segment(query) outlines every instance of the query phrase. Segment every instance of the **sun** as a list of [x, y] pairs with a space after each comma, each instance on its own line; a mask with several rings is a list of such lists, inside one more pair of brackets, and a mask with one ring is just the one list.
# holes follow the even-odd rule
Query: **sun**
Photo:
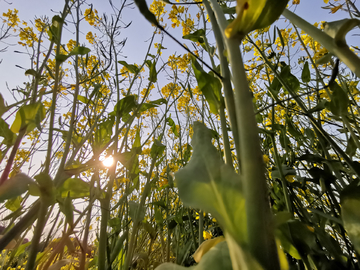
[[104, 166], [107, 167], [111, 167], [114, 163], [114, 158], [111, 156], [106, 157], [103, 161], [102, 160]]

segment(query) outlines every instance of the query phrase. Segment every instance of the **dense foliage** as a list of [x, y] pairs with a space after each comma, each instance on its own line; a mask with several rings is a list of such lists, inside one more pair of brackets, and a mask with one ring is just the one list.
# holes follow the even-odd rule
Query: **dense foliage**
[[[22, 21], [15, 8], [1, 14], [0, 44], [16, 40], [16, 49], [29, 55], [29, 63], [14, 63], [25, 68], [24, 84], [0, 95], [0, 158], [1, 166], [0, 191], [1, 212], [0, 269], [181, 269], [191, 266], [196, 269], [360, 269], [360, 192], [359, 135], [360, 93], [359, 88], [360, 64], [357, 54], [359, 48], [346, 43], [345, 34], [359, 24], [360, 11], [352, 0], [324, 0], [323, 7], [333, 14], [342, 12], [345, 20], [334, 23], [321, 22], [311, 25], [296, 18], [296, 8], [300, 1], [258, 0], [174, 2], [154, 0], [148, 8], [145, 1], [109, 1], [109, 13], [101, 16], [90, 0], [65, 0], [64, 8], [51, 18], [38, 16], [31, 22]], [[122, 31], [133, 26], [121, 19], [123, 13], [135, 6], [154, 27], [142, 62], [131, 63], [121, 55], [127, 40]], [[183, 49], [180, 54], [164, 43], [164, 37], [182, 35]], [[0, 48], [2, 54], [9, 48]]]

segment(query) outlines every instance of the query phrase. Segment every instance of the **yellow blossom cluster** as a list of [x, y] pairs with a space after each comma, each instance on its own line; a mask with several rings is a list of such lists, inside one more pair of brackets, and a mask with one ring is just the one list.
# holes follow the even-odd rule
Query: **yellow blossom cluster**
[[100, 20], [101, 20], [98, 16], [98, 11], [95, 9], [89, 8], [85, 10], [84, 15], [86, 21], [92, 26], [99, 26], [100, 24]]
[[191, 60], [190, 58], [190, 54], [185, 54], [181, 56], [177, 56], [173, 54], [174, 55], [170, 55], [168, 59], [168, 64], [171, 68], [173, 70], [179, 70], [183, 73], [187, 71]]
[[20, 20], [18, 17], [18, 11], [17, 9], [11, 10], [9, 8], [7, 13], [4, 12], [2, 15], [4, 16], [3, 23], [5, 23], [10, 27], [14, 27], [19, 25], [17, 24], [21, 21]]
[[181, 22], [181, 24], [183, 28], [183, 36], [190, 34], [190, 33], [194, 26], [194, 21], [195, 20], [191, 19], [191, 15], [188, 16], [190, 17]]
[[158, 0], [154, 0], [150, 6], [150, 11], [155, 15], [158, 20], [158, 21], [163, 22], [163, 15], [167, 12], [164, 8], [166, 4], [162, 1]]
[[87, 40], [90, 44], [94, 44], [95, 40], [96, 34], [95, 35], [90, 31], [86, 34], [86, 38]]
[[75, 41], [72, 39], [70, 39], [67, 44], [66, 46], [67, 46], [68, 51], [72, 51], [76, 46], [76, 41]]
[[165, 96], [163, 97], [168, 98], [170, 95], [174, 98], [178, 96], [181, 89], [181, 87], [177, 84], [172, 82], [167, 84], [161, 89], [161, 93]]
[[37, 36], [34, 32], [32, 27], [24, 27], [26, 28], [21, 28], [20, 31], [19, 36], [20, 40], [25, 42], [26, 43], [20, 42], [18, 43], [23, 46], [27, 46], [32, 47], [34, 42], [38, 42], [38, 40]]
[[180, 21], [181, 19], [180, 14], [184, 13], [185, 9], [185, 7], [183, 6], [173, 5], [171, 11], [170, 11], [168, 19], [170, 19], [172, 23], [171, 26], [174, 28], [180, 26]]
[[47, 25], [42, 19], [38, 18], [36, 19], [35, 20], [35, 26], [39, 32], [43, 32], [46, 29]]

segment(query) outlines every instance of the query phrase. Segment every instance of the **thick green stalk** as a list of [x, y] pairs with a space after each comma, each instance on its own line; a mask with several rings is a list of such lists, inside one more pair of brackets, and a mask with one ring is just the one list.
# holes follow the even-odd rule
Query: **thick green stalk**
[[352, 52], [347, 45], [339, 46], [341, 45], [336, 44], [334, 39], [321, 30], [312, 25], [295, 14], [287, 9], [285, 9], [282, 14], [285, 17], [291, 21], [295, 25], [300, 28], [308, 34], [314, 39], [316, 40], [322, 45], [330, 52], [334, 54], [344, 63], [360, 78], [360, 60], [355, 53]]
[[[220, 60], [221, 75], [223, 78], [221, 81], [223, 85], [224, 91], [226, 108], [228, 113], [231, 127], [236, 149], [240, 149], [239, 136], [238, 128], [237, 124], [235, 107], [234, 98], [234, 94], [232, 88], [230, 77], [231, 77], [230, 71], [228, 66], [228, 62], [224, 54], [225, 49], [220, 28], [214, 15], [208, 0], [204, 0], [203, 3], [205, 7], [209, 17], [215, 37], [216, 42], [218, 49], [219, 60]], [[237, 150], [237, 154], [239, 165], [240, 169], [240, 154]]]
[[[243, 181], [243, 190], [246, 202], [246, 207], [248, 236], [247, 241], [250, 252], [265, 269], [279, 269], [279, 264], [276, 245], [273, 232], [272, 217], [270, 210], [268, 198], [268, 193], [262, 154], [260, 144], [257, 124], [255, 116], [251, 93], [249, 88], [240, 50], [239, 45], [239, 41], [235, 39], [228, 39], [223, 35], [226, 45], [232, 72], [232, 80], [235, 92], [235, 102], [237, 122], [239, 130], [240, 142], [240, 149], [241, 163], [241, 173]], [[216, 0], [211, 0], [212, 6], [223, 34], [227, 24], [223, 13]]]
[[33, 238], [32, 239], [31, 249], [30, 252], [26, 267], [26, 270], [31, 270], [35, 269], [35, 263], [38, 250], [39, 244], [43, 230], [44, 227], [47, 219], [47, 215], [46, 215], [48, 207], [47, 202], [46, 204], [45, 200], [41, 200], [40, 204], [40, 208], [38, 212], [38, 219]]

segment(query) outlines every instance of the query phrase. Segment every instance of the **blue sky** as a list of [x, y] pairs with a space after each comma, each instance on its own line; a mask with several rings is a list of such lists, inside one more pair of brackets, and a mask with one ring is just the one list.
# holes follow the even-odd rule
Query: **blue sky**
[[[123, 30], [121, 36], [128, 38], [121, 57], [129, 63], [140, 63], [144, 58], [147, 48], [147, 42], [152, 35], [153, 29], [149, 23], [141, 16], [134, 4], [131, 8], [126, 8], [122, 16], [123, 23], [133, 22], [130, 27]], [[6, 88], [8, 84], [10, 89], [18, 85], [22, 86], [24, 81], [28, 81], [23, 72], [29, 67], [29, 59], [28, 55], [19, 53], [14, 53], [14, 49], [25, 53], [23, 46], [10, 46], [15, 43], [15, 39], [9, 39], [4, 41], [8, 44], [0, 43], [0, 48], [10, 45], [5, 53], [0, 53], [0, 59], [2, 59], [0, 66], [0, 91], [4, 96], [8, 95]], [[9, 1], [0, 0], [0, 10], [1, 14], [9, 9], [18, 9], [20, 19], [27, 21], [34, 20], [34, 17], [46, 15], [50, 18], [63, 8], [64, 1], [59, 0], [55, 1], [45, 0], [15, 0]], [[300, 5], [296, 6], [295, 12], [300, 16], [312, 23], [322, 21], [342, 19], [348, 16], [341, 12], [334, 14], [329, 14], [329, 10], [321, 9], [321, 6], [325, 5], [322, 0], [301, 0]], [[100, 14], [106, 13], [109, 14], [111, 10], [108, 1], [100, 0], [86, 1], [93, 4]], [[169, 49], [164, 54], [177, 52], [178, 53], [184, 53], [180, 47], [167, 37], [165, 37], [165, 47]], [[181, 40], [182, 33], [180, 29], [173, 30], [171, 27], [172, 33]], [[64, 41], [73, 38], [71, 31], [65, 31]], [[113, 4], [120, 5], [120, 1], [113, 0]], [[15, 65], [23, 66], [25, 70], [16, 67]], [[85, 40], [85, 35], [82, 36], [83, 40]], [[148, 0], [148, 4], [152, 3]]]

